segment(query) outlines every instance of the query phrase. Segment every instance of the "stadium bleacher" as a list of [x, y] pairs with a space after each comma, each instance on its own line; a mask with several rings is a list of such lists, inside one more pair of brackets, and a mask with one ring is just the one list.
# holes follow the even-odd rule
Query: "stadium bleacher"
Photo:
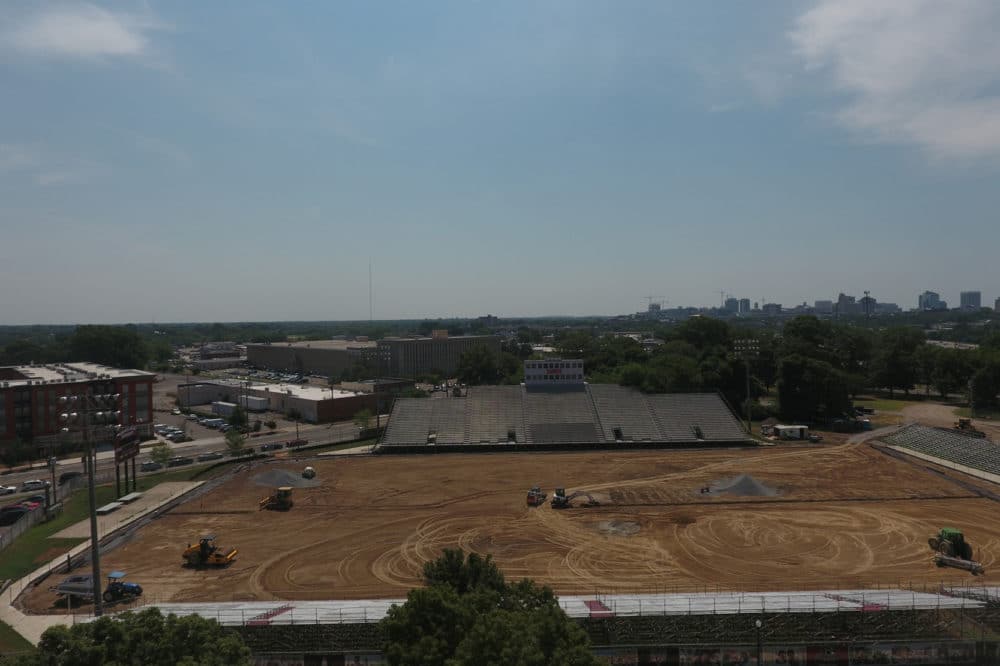
[[469, 388], [465, 399], [468, 403], [467, 441], [471, 443], [507, 443], [508, 433], [513, 430], [516, 442], [525, 442], [524, 418], [520, 386], [483, 386]]
[[[663, 437], [653, 418], [645, 397], [634, 389], [613, 385], [595, 384], [588, 387], [594, 404], [598, 411], [606, 440], [613, 441], [620, 439], [624, 441], [661, 441]], [[620, 437], [616, 435], [615, 429], [620, 429]]]
[[581, 387], [567, 389], [523, 390], [523, 401], [528, 443], [592, 443], [604, 441], [600, 431], [596, 410], [588, 392]]
[[694, 393], [690, 394], [657, 394], [644, 396], [665, 441], [689, 442], [693, 441], [736, 442], [747, 440], [747, 436], [740, 423], [718, 395], [705, 393]]
[[991, 440], [978, 438], [947, 429], [910, 424], [882, 439], [889, 445], [911, 450], [989, 473], [1000, 475], [1000, 446]]
[[397, 400], [380, 443], [380, 448], [405, 447], [421, 448], [428, 446], [429, 434], [434, 433], [434, 443], [439, 446], [507, 446], [585, 445], [598, 446], [615, 443], [683, 445], [743, 443], [749, 439], [735, 415], [718, 394], [669, 394], [647, 395], [628, 387], [594, 384], [568, 388], [529, 389], [524, 386], [488, 386], [470, 387], [465, 396], [436, 398], [401, 398]]

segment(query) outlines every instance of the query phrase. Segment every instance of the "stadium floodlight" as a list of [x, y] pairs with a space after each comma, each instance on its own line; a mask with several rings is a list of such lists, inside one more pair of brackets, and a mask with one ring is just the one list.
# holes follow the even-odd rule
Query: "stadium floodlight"
[[58, 417], [65, 426], [60, 430], [66, 434], [75, 430], [82, 434], [85, 446], [84, 464], [88, 479], [91, 544], [91, 556], [94, 614], [96, 618], [103, 614], [101, 589], [100, 554], [97, 525], [95, 480], [97, 459], [92, 430], [99, 425], [105, 434], [109, 427], [119, 422], [121, 413], [118, 409], [121, 396], [117, 393], [94, 394], [88, 385], [80, 395], [69, 395], [59, 396], [58, 403], [68, 409]]
[[745, 364], [746, 390], [745, 399], [746, 419], [747, 435], [752, 437], [750, 379], [751, 375], [750, 370], [750, 362], [751, 358], [757, 359], [760, 349], [759, 340], [751, 338], [743, 338], [734, 340], [733, 347], [734, 352], [744, 360]]

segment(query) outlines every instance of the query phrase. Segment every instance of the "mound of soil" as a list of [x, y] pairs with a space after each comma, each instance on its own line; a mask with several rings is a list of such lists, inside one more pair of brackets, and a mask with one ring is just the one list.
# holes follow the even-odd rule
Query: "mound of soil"
[[760, 482], [750, 475], [742, 474], [731, 479], [716, 482], [710, 486], [709, 495], [723, 494], [737, 496], [748, 496], [771, 497], [778, 495], [778, 491]]
[[602, 533], [612, 536], [631, 536], [640, 532], [640, 526], [637, 522], [617, 520], [610, 520], [608, 521], [601, 521], [597, 523], [597, 530]]
[[265, 486], [271, 488], [286, 486], [298, 488], [309, 488], [321, 485], [319, 479], [306, 479], [302, 477], [301, 470], [297, 471], [282, 469], [272, 469], [261, 473], [252, 477], [252, 481], [258, 485]]

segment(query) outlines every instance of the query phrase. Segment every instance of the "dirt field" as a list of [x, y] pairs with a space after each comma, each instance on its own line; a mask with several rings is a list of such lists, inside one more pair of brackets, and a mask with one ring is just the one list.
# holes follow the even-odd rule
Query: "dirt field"
[[[687, 590], [704, 587], [785, 590], [971, 580], [969, 573], [934, 567], [926, 540], [942, 525], [963, 528], [991, 577], [1000, 555], [1000, 523], [995, 518], [998, 505], [939, 475], [881, 454], [864, 444], [825, 447], [723, 450], [357, 457], [315, 462], [320, 486], [295, 489], [295, 507], [288, 513], [256, 511], [257, 501], [268, 489], [253, 483], [256, 475], [281, 468], [299, 470], [303, 463], [270, 464], [239, 475], [204, 497], [181, 506], [138, 532], [132, 540], [103, 557], [103, 570], [123, 569], [155, 601], [184, 601], [401, 597], [420, 582], [421, 565], [449, 546], [491, 554], [510, 578], [529, 576], [563, 593]], [[182, 568], [180, 553], [186, 543], [204, 531], [218, 534], [220, 544], [239, 547], [236, 563], [225, 570], [203, 571]], [[600, 507], [560, 510], [525, 507], [525, 491], [536, 483], [550, 493], [557, 486], [591, 491], [602, 502]], [[743, 474], [777, 492], [774, 496], [737, 496], [699, 491]], [[25, 607], [41, 612], [54, 610], [48, 582], [26, 598]]]

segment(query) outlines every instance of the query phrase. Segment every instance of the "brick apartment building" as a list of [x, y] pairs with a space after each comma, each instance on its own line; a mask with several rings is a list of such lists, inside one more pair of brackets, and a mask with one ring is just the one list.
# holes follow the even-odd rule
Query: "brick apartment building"
[[152, 373], [127, 369], [118, 369], [91, 363], [82, 362], [0, 367], [0, 443], [16, 439], [38, 441], [57, 435], [63, 426], [59, 416], [64, 411], [59, 404], [59, 396], [83, 394], [89, 385], [94, 394], [121, 394], [118, 408], [121, 412], [121, 425], [151, 424], [153, 416], [153, 402], [152, 387], [155, 377]]

